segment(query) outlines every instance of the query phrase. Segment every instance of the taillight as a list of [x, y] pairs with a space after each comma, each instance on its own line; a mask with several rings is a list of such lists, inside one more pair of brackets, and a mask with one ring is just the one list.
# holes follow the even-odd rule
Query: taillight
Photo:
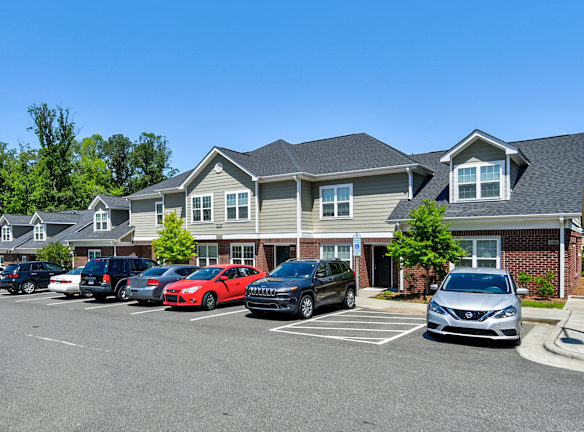
[[68, 280], [67, 280], [64, 280], [60, 281], [60, 283], [66, 284], [70, 284], [73, 282]]
[[10, 279], [14, 279], [19, 278], [19, 274], [9, 274], [7, 277]]
[[102, 282], [105, 283], [111, 283], [111, 279], [109, 275], [108, 274], [104, 274], [106, 275], [103, 275]]
[[155, 279], [149, 279], [147, 282], [147, 286], [157, 286], [159, 285], [159, 281]]
[[126, 281], [126, 285], [129, 286], [130, 284], [130, 279], [127, 279]]
[[50, 279], [50, 283], [55, 283], [57, 282], [53, 279]]

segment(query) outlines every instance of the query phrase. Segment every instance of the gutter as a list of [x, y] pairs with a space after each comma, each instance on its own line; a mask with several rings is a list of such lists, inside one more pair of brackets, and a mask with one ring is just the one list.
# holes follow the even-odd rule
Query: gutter
[[[569, 213], [565, 214], [561, 213], [555, 213], [553, 214], [538, 214], [516, 215], [507, 215], [485, 216], [450, 217], [444, 217], [445, 221], [469, 220], [476, 221], [481, 221], [517, 219], [523, 220], [552, 219], [557, 219], [558, 217], [573, 218], [577, 218], [583, 215], [580, 213]], [[385, 223], [393, 223], [408, 222], [412, 220], [411, 218], [403, 218], [401, 219], [387, 219]]]

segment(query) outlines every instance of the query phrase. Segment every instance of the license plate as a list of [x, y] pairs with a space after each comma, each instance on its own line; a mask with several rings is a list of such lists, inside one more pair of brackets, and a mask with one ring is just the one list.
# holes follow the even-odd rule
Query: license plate
[[89, 280], [86, 282], [90, 285], [93, 285], [94, 283], [94, 281], [93, 280]]

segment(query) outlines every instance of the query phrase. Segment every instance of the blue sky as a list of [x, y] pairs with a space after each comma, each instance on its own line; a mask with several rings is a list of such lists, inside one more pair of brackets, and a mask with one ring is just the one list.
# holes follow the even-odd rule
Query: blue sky
[[477, 127], [509, 141], [584, 131], [584, 6], [582, 2], [491, 1], [487, 2], [409, 1], [298, 1], [290, 2], [190, 2], [157, 1], [115, 2], [34, 1], [5, 3], [0, 12], [0, 140], [15, 146], [21, 141], [36, 145], [35, 137], [25, 130], [30, 124], [26, 107], [41, 102], [71, 107], [81, 137], [99, 133], [106, 137], [120, 132], [135, 140], [142, 130], [166, 135], [173, 152], [173, 165], [182, 171], [192, 168], [214, 144], [245, 152], [281, 138], [294, 143], [364, 131], [407, 153], [447, 149]]

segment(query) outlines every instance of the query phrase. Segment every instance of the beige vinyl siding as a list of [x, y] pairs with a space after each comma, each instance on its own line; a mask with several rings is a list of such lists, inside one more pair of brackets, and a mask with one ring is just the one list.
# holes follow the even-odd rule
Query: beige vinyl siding
[[505, 151], [494, 146], [493, 145], [481, 140], [477, 140], [459, 153], [455, 155], [453, 160], [455, 165], [472, 162], [496, 161], [505, 160]]
[[185, 195], [184, 191], [179, 193], [174, 193], [164, 195], [164, 213], [168, 214], [173, 211], [177, 216], [181, 218], [185, 218]]
[[[381, 175], [312, 183], [312, 194], [314, 202], [312, 214], [314, 232], [389, 232], [393, 231], [394, 226], [384, 223], [400, 200], [407, 199], [408, 189], [408, 175], [404, 173]], [[353, 183], [353, 219], [338, 219], [320, 220], [320, 186], [340, 184]]]
[[46, 236], [47, 240], [56, 235], [62, 231], [70, 227], [72, 225], [60, 224], [46, 224]]
[[118, 210], [112, 209], [111, 212], [111, 222], [110, 220], [111, 225], [110, 228], [114, 228], [118, 226], [128, 220], [129, 216], [129, 215], [128, 211], [124, 210]]
[[301, 184], [301, 194], [302, 224], [302, 231], [312, 231], [313, 227], [313, 223], [312, 216], [314, 201], [313, 200], [313, 186], [311, 182], [303, 180]]
[[[188, 186], [187, 212], [188, 228], [193, 235], [202, 235], [243, 234], [247, 233], [255, 234], [255, 186], [251, 176], [220, 155], [216, 155]], [[249, 190], [249, 221], [241, 222], [226, 222], [225, 191], [242, 191]], [[213, 223], [191, 223], [192, 216], [191, 211], [192, 202], [191, 197], [195, 195], [203, 195], [208, 193], [213, 193]], [[223, 169], [219, 174], [214, 170], [215, 166], [219, 161], [223, 165]], [[216, 228], [217, 224], [221, 224], [223, 228]]]
[[156, 202], [161, 201], [161, 196], [160, 198], [136, 200], [133, 200], [131, 205], [132, 211], [132, 224], [135, 228], [134, 237], [158, 237], [157, 231], [161, 228], [155, 226], [155, 209], [154, 207]]
[[296, 203], [296, 181], [283, 181], [280, 182], [260, 184], [260, 232], [265, 233], [273, 233], [296, 232], [296, 216], [297, 212]]
[[23, 226], [12, 226], [12, 237], [14, 240], [27, 233], [31, 232], [33, 229], [33, 227]]

